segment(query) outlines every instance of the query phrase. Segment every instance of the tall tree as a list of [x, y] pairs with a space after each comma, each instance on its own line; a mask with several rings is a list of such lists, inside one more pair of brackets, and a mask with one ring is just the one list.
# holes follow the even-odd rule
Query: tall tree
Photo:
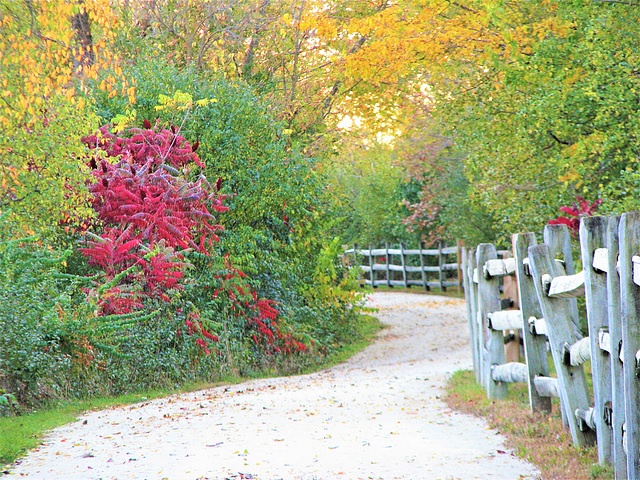
[[[103, 75], [107, 67], [117, 67], [117, 61], [107, 47], [108, 33], [115, 20], [109, 13], [108, 4], [100, 0], [72, 3], [62, 0], [42, 1], [25, 0], [17, 2], [2, 2], [0, 9], [0, 96], [2, 104], [0, 112], [0, 208], [5, 217], [11, 217], [23, 231], [46, 229], [79, 208], [79, 216], [87, 213], [82, 200], [86, 177], [82, 159], [85, 150], [80, 142], [80, 135], [91, 131], [97, 124], [82, 94], [87, 81], [97, 81], [114, 95], [120, 93], [133, 95], [132, 87], [113, 75]], [[90, 20], [102, 30], [102, 36], [95, 45], [100, 55], [94, 56], [88, 40]]]

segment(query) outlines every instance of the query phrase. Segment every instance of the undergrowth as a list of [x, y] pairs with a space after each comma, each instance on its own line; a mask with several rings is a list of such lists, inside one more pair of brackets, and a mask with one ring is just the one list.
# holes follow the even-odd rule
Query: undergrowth
[[83, 412], [142, 402], [172, 394], [187, 392], [224, 385], [235, 384], [253, 378], [275, 376], [283, 374], [310, 373], [343, 362], [366, 347], [383, 326], [376, 318], [368, 315], [360, 315], [355, 327], [356, 333], [350, 341], [328, 356], [317, 356], [312, 360], [308, 358], [306, 365], [290, 365], [286, 368], [271, 369], [258, 375], [246, 376], [227, 376], [214, 383], [186, 383], [177, 388], [146, 390], [113, 397], [98, 397], [80, 401], [53, 402], [41, 410], [18, 416], [0, 417], [0, 465], [7, 466], [29, 450], [39, 445], [45, 432], [51, 429], [73, 421]]

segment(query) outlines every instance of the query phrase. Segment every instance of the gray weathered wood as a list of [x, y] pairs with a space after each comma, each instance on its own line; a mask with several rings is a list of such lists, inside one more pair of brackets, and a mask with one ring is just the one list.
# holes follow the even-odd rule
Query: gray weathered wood
[[386, 283], [387, 287], [391, 287], [391, 271], [389, 267], [390, 263], [389, 245], [386, 241], [385, 244], [385, 257]]
[[640, 286], [640, 256], [635, 255], [632, 257], [633, 269], [633, 280], [635, 284]]
[[608, 256], [608, 252], [607, 248], [602, 247], [596, 249], [593, 256], [592, 267], [597, 271], [601, 273], [609, 273]]
[[[512, 241], [515, 265], [515, 270], [518, 287], [519, 303], [522, 316], [527, 319], [534, 318], [541, 318], [542, 315], [532, 278], [528, 273], [529, 268], [525, 261], [528, 255], [528, 248], [536, 244], [536, 236], [532, 233], [521, 233], [513, 236]], [[549, 368], [547, 359], [546, 338], [536, 334], [528, 328], [523, 328], [522, 332], [525, 356], [525, 361], [529, 371], [529, 399], [531, 411], [551, 412], [551, 402], [548, 395], [544, 396], [540, 395], [534, 383], [535, 377], [549, 377]]]
[[468, 273], [469, 271], [469, 265], [470, 249], [463, 246], [461, 256], [461, 270], [462, 274], [463, 288], [465, 295], [467, 315], [469, 326], [469, 331], [474, 372], [477, 372], [479, 359], [475, 339], [475, 331], [474, 326], [475, 322], [474, 311], [472, 305], [475, 299], [472, 297], [473, 293], [470, 285], [471, 281]]
[[[426, 273], [424, 268], [425, 266], [424, 257], [420, 252], [419, 256], [421, 272], [421, 276], [425, 292], [426, 291], [430, 290], [427, 284]], [[424, 247], [424, 242], [421, 242], [420, 246], [422, 251], [423, 245]]]
[[640, 251], [640, 211], [622, 215], [619, 226], [620, 284], [622, 336], [624, 340], [623, 344], [625, 407], [625, 413], [627, 429], [626, 437], [627, 445], [627, 475], [629, 479], [638, 480], [640, 476], [640, 461], [638, 453], [640, 449], [640, 390], [638, 383], [636, 360], [636, 353], [640, 347], [640, 288], [633, 281], [633, 266], [632, 257]]
[[462, 250], [464, 247], [464, 241], [458, 239], [456, 242], [457, 253], [456, 254], [456, 272], [458, 283], [458, 292], [460, 293], [463, 287], [462, 268], [461, 269], [462, 259]]
[[[545, 225], [543, 232], [543, 239], [545, 244], [549, 245], [551, 253], [551, 257], [562, 261], [564, 273], [558, 275], [572, 275], [576, 274], [572, 254], [571, 235], [566, 225]], [[572, 298], [569, 302], [571, 313], [571, 317], [574, 321], [579, 322], [578, 308], [576, 298]], [[579, 323], [575, 325], [580, 328]]]
[[579, 420], [579, 424], [582, 431], [587, 430], [587, 429], [596, 430], [597, 426], [596, 412], [595, 408], [590, 408], [585, 410], [581, 409], [576, 410], [575, 415]]
[[[551, 254], [559, 268], [558, 275], [573, 275], [575, 271], [572, 254], [571, 235], [566, 225], [546, 225], [543, 231], [543, 240], [545, 244], [549, 245]], [[579, 321], [577, 299], [572, 297], [569, 301], [569, 307], [571, 311], [571, 318], [577, 322]], [[574, 411], [569, 411], [563, 401], [563, 397], [560, 397], [562, 405], [562, 420], [564, 425], [569, 427], [568, 415], [573, 416]], [[580, 324], [576, 324], [576, 328], [580, 328]]]
[[[353, 248], [344, 251], [345, 255], [353, 255], [353, 266], [358, 266], [365, 275], [363, 279], [364, 283], [376, 287], [380, 285], [409, 287], [414, 285], [423, 286], [427, 291], [432, 287], [441, 287], [458, 286], [458, 281], [447, 281], [444, 272], [458, 270], [458, 263], [444, 263], [434, 266], [426, 265], [425, 255], [438, 256], [440, 261], [445, 254], [457, 253], [457, 247], [436, 249], [418, 249], [410, 250], [401, 245], [398, 249], [390, 248], [389, 244], [385, 242], [385, 248], [379, 249], [359, 249], [356, 243]], [[418, 255], [420, 260], [420, 266], [411, 266], [406, 258], [410, 255]], [[393, 280], [393, 272], [401, 272], [403, 281]], [[385, 272], [385, 279], [376, 279], [375, 272]], [[427, 277], [428, 272], [438, 274], [437, 278], [430, 281]], [[375, 262], [375, 257], [382, 257], [386, 258], [384, 264]], [[410, 274], [420, 274], [421, 279], [411, 278]], [[394, 263], [393, 257], [400, 257], [399, 265]], [[364, 265], [359, 261], [359, 257], [364, 257]]]
[[545, 319], [541, 318], [537, 318], [532, 316], [528, 320], [527, 322], [529, 326], [529, 330], [532, 334], [544, 336], [548, 336]]
[[598, 339], [598, 344], [600, 349], [610, 354], [612, 352], [610, 336], [607, 328], [601, 328], [599, 332]]
[[556, 277], [552, 279], [550, 285], [549, 284], [548, 296], [556, 298], [575, 298], [584, 296], [585, 288], [584, 282], [585, 282], [584, 270], [576, 274]]
[[592, 216], [581, 218], [579, 231], [582, 262], [584, 266], [584, 283], [590, 344], [591, 365], [593, 382], [594, 414], [593, 418], [596, 426], [598, 457], [600, 465], [610, 464], [612, 460], [612, 429], [605, 421], [605, 408], [612, 403], [612, 391], [609, 353], [599, 348], [599, 333], [601, 329], [608, 328], [608, 318], [606, 280], [606, 275], [593, 267], [593, 261], [596, 250], [606, 248], [607, 225], [608, 221], [605, 216]]
[[407, 268], [406, 256], [404, 252], [405, 248], [405, 244], [401, 242], [400, 247], [401, 253], [400, 257], [401, 259], [402, 271], [404, 286], [406, 288], [408, 288], [408, 283]]
[[583, 364], [591, 359], [591, 337], [585, 337], [571, 345], [569, 349], [570, 359], [569, 363], [573, 366], [578, 366]]
[[[480, 274], [478, 286], [478, 310], [482, 323], [482, 329], [483, 345], [487, 352], [487, 357], [484, 363], [485, 384], [488, 397], [492, 399], [504, 398], [507, 393], [507, 384], [503, 382], [496, 382], [491, 377], [491, 366], [505, 363], [504, 339], [502, 331], [494, 331], [489, 328], [488, 314], [500, 310], [500, 302], [499, 281], [497, 277], [486, 278]], [[478, 269], [482, 268], [487, 261], [497, 258], [497, 253], [494, 245], [485, 243], [478, 245], [476, 255]]]
[[502, 311], [494, 312], [487, 315], [490, 322], [490, 327], [494, 330], [517, 330], [523, 328], [523, 316], [521, 310], [504, 310]]
[[477, 362], [475, 371], [477, 384], [484, 385], [482, 354], [481, 343], [482, 345], [479, 323], [478, 306], [479, 302], [478, 297], [478, 284], [473, 281], [473, 274], [477, 269], [476, 253], [474, 249], [469, 248], [467, 254], [467, 261], [468, 261], [466, 274], [469, 281], [469, 295], [464, 294], [470, 303], [472, 326], [471, 342], [473, 343], [474, 356]]
[[533, 379], [534, 387], [539, 397], [546, 399], [550, 402], [552, 397], [559, 397], [560, 395], [558, 387], [558, 380], [557, 378], [542, 376], [538, 376]]
[[531, 265], [533, 279], [542, 312], [547, 324], [549, 343], [559, 381], [560, 395], [570, 429], [573, 441], [578, 446], [592, 445], [595, 440], [595, 432], [589, 431], [581, 431], [574, 413], [577, 409], [587, 410], [590, 406], [589, 395], [584, 374], [583, 368], [567, 365], [563, 362], [564, 348], [565, 343], [571, 345], [581, 338], [580, 330], [577, 326], [578, 320], [572, 317], [573, 313], [570, 303], [571, 299], [548, 297], [543, 287], [542, 280], [543, 275], [551, 275], [552, 278], [558, 276], [558, 268], [551, 255], [551, 249], [547, 244], [530, 247], [528, 251]]
[[445, 274], [443, 269], [443, 265], [445, 264], [444, 258], [443, 245], [443, 241], [438, 241], [438, 253], [439, 251], [438, 259], [438, 265], [440, 269], [439, 272], [439, 277], [440, 287], [441, 291], [445, 291], [446, 287], [444, 283], [445, 281]]
[[370, 283], [372, 286], [372, 288], [377, 288], [376, 284], [375, 283], [375, 274], [373, 270], [373, 258], [372, 249], [370, 245], [368, 252], [367, 250], [367, 252], [369, 268], [370, 279]]
[[524, 363], [510, 362], [500, 365], [494, 365], [491, 372], [492, 380], [499, 382], [515, 383], [518, 382], [528, 382], [528, 368]]
[[620, 358], [621, 353], [622, 335], [620, 293], [620, 279], [617, 267], [619, 263], [618, 259], [619, 253], [619, 225], [620, 217], [608, 217], [607, 234], [607, 278], [606, 282], [607, 292], [608, 320], [608, 329], [610, 349], [610, 363], [612, 390], [611, 418], [613, 463], [615, 474], [617, 479], [627, 478], [626, 468], [627, 462], [623, 438], [623, 426], [625, 421], [624, 390], [624, 377], [623, 364]]
[[507, 257], [509, 258], [491, 260], [486, 263], [483, 268], [483, 274], [486, 276], [493, 276], [500, 277], [513, 274], [515, 271], [515, 259], [512, 257]]

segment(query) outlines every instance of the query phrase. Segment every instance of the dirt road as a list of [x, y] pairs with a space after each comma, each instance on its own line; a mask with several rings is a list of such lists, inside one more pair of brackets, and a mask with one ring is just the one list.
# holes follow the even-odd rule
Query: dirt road
[[378, 317], [390, 327], [381, 332], [378, 341], [343, 365], [306, 376], [261, 380], [166, 398], [137, 405], [86, 414], [74, 423], [54, 430], [40, 449], [33, 452], [11, 470], [12, 475], [45, 480], [142, 479], [194, 480], [198, 479], [319, 480], [348, 479], [465, 480], [472, 479], [529, 480], [539, 478], [535, 468], [506, 452], [501, 438], [480, 420], [451, 411], [439, 399], [445, 379], [456, 369], [469, 368], [468, 332], [463, 301], [419, 294], [377, 293], [370, 296], [370, 303], [380, 309]]

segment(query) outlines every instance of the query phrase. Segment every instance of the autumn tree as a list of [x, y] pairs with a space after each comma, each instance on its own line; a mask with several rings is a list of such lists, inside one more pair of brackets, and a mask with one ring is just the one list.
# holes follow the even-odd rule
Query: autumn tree
[[358, 51], [364, 40], [360, 35], [351, 35], [347, 29], [351, 19], [365, 17], [386, 7], [387, 2], [372, 3], [361, 0], [355, 2], [329, 3], [312, 0], [297, 1], [287, 0], [230, 0], [223, 2], [207, 0], [171, 2], [161, 1], [138, 0], [126, 4], [122, 11], [132, 26], [120, 44], [135, 57], [141, 52], [153, 49], [155, 54], [179, 66], [193, 67], [197, 70], [212, 72], [228, 80], [243, 79], [268, 101], [273, 115], [286, 122], [286, 129], [293, 140], [309, 135], [313, 139], [322, 134], [327, 124], [324, 120], [336, 114], [336, 109], [354, 85], [351, 78], [343, 74], [342, 65], [345, 53]]
[[[456, 167], [468, 184], [468, 205], [492, 218], [505, 231], [536, 229], [556, 216], [559, 206], [572, 204], [578, 194], [592, 201], [604, 196], [603, 209], [635, 208], [629, 193], [639, 185], [634, 166], [639, 155], [633, 141], [636, 136], [638, 58], [633, 39], [637, 36], [637, 7], [620, 2], [448, 2], [431, 1], [425, 2], [400, 2], [369, 18], [351, 21], [350, 32], [367, 38], [361, 49], [345, 58], [345, 72], [358, 81], [354, 94], [354, 112], [370, 110], [363, 118], [395, 120], [403, 131], [402, 118], [410, 118], [404, 104], [417, 91], [425, 92], [430, 131], [452, 140], [443, 157], [461, 158]], [[436, 174], [438, 167], [424, 161], [425, 173]], [[465, 219], [465, 209], [459, 210], [459, 216]]]
[[[0, 8], [0, 88], [2, 103], [0, 110], [0, 209], [25, 231], [44, 230], [76, 211], [80, 217], [88, 213], [82, 199], [87, 172], [83, 164], [84, 148], [80, 142], [80, 135], [89, 133], [98, 124], [83, 95], [88, 82], [96, 82], [113, 95], [121, 94], [133, 96], [133, 90], [117, 74], [117, 60], [107, 48], [108, 33], [116, 21], [109, 13], [108, 3], [99, 0], [76, 3], [63, 0], [4, 2]], [[101, 33], [92, 44], [80, 41], [79, 29], [83, 31], [85, 40], [91, 22]], [[115, 68], [116, 75], [100, 77], [107, 67]], [[82, 17], [84, 24], [77, 23]]]

